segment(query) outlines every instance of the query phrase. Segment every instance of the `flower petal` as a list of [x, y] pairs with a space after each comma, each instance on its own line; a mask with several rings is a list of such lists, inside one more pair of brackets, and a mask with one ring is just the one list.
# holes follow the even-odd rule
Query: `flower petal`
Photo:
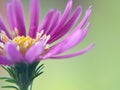
[[64, 40], [53, 46], [46, 56], [56, 55], [64, 52], [72, 48], [78, 44], [84, 39], [87, 34], [90, 24], [88, 24], [83, 31], [78, 29], [79, 30], [75, 30], [64, 39]]
[[51, 33], [50, 32], [51, 38], [49, 41], [49, 42], [52, 43], [52, 42], [50, 42], [52, 39], [52, 37], [56, 36], [56, 34], [57, 36], [56, 31], [60, 31], [61, 27], [65, 24], [70, 14], [70, 13], [72, 6], [72, 0], [69, 0], [67, 4], [63, 15], [59, 22], [59, 23]]
[[14, 30], [15, 28], [15, 17], [13, 13], [13, 10], [12, 3], [8, 3], [6, 7], [6, 13], [9, 25], [10, 25], [11, 30]]
[[22, 5], [20, 1], [21, 0], [13, 0], [13, 9], [15, 17], [16, 27], [18, 29], [19, 33], [19, 35], [23, 36], [22, 35], [26, 36], [26, 32], [24, 19], [23, 12]]
[[46, 34], [46, 32], [48, 29], [51, 23], [52, 18], [55, 13], [55, 9], [51, 9], [46, 15], [43, 20], [41, 25], [38, 31], [41, 32], [39, 31], [44, 30], [44, 34]]
[[53, 16], [50, 23], [48, 30], [47, 29], [46, 33], [48, 36], [54, 28], [55, 28], [59, 21], [61, 14], [61, 12], [60, 11], [56, 11], [56, 12]]
[[11, 65], [12, 64], [6, 57], [0, 56], [0, 65]]
[[1, 33], [2, 29], [11, 40], [11, 37], [6, 28], [1, 16], [0, 17], [0, 31]]
[[42, 41], [39, 41], [39, 42], [32, 46], [27, 52], [25, 56], [25, 59], [27, 63], [31, 63], [43, 52], [43, 48], [44, 46]]
[[92, 49], [95, 45], [96, 44], [92, 44], [86, 48], [83, 49], [83, 50], [76, 52], [72, 54], [65, 55], [59, 56], [52, 56], [49, 58], [54, 59], [62, 59], [69, 58], [81, 55], [86, 53]]
[[5, 47], [6, 55], [9, 60], [11, 60], [11, 62], [15, 63], [19, 63], [23, 61], [24, 58], [23, 57], [19, 51], [17, 49], [16, 45], [11, 42], [9, 42], [5, 44]]
[[77, 7], [75, 11], [74, 11], [72, 16], [71, 17], [68, 21], [69, 22], [65, 22], [67, 23], [58, 31], [57, 29], [56, 34], [58, 34], [53, 36], [55, 37], [52, 37], [50, 41], [53, 42], [57, 40], [66, 34], [78, 20], [81, 14], [82, 7], [81, 9], [80, 5], [79, 7]]
[[81, 29], [85, 24], [88, 20], [91, 14], [92, 10], [91, 8], [93, 7], [89, 6], [89, 8], [88, 8], [84, 17], [80, 23], [81, 24], [77, 24], [79, 25], [74, 29]]
[[33, 37], [34, 39], [36, 36], [36, 32], [38, 28], [39, 21], [40, 11], [40, 2], [39, 1], [41, 0], [31, 0], [30, 7], [30, 23], [29, 36]]

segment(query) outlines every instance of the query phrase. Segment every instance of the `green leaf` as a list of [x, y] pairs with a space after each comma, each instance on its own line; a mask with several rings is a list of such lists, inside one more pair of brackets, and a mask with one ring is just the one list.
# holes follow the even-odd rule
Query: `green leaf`
[[45, 64], [43, 64], [39, 66], [35, 71], [36, 74], [41, 72], [41, 70], [45, 67], [43, 65]]
[[34, 79], [43, 73], [43, 70], [42, 72], [36, 73], [34, 77], [33, 76], [32, 81]]
[[2, 79], [5, 80], [6, 82], [15, 83], [17, 82], [13, 79], [8, 77], [0, 77], [1, 81]]
[[15, 76], [13, 70], [12, 71], [13, 68], [12, 67], [8, 67], [2, 66], [3, 69], [7, 71], [10, 76], [13, 77]]
[[37, 71], [41, 69], [41, 68], [45, 68], [44, 67], [43, 65], [45, 64], [41, 64], [36, 70]]
[[0, 79], [10, 79], [12, 78], [6, 77], [0, 77]]
[[13, 67], [9, 67], [7, 68], [9, 72], [8, 72], [11, 77], [15, 78], [15, 68]]
[[7, 79], [9, 80], [6, 80], [6, 82], [13, 83], [17, 84], [16, 83], [16, 81], [11, 79]]
[[12, 88], [18, 90], [20, 90], [15, 86], [2, 86], [2, 88]]

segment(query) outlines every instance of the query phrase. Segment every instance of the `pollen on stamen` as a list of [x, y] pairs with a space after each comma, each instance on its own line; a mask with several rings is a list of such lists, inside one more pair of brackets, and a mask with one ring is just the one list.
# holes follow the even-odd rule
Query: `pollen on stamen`
[[47, 43], [51, 36], [46, 34], [43, 35], [44, 31], [43, 30], [39, 33], [37, 33], [36, 40], [37, 41], [41, 40], [40, 39], [44, 41], [44, 46], [45, 46], [44, 50], [47, 51], [49, 50], [49, 44], [47, 44]]
[[14, 28], [14, 31], [13, 29], [11, 34], [12, 38], [14, 38], [20, 35], [19, 34], [19, 33], [17, 28]]
[[2, 30], [0, 34], [0, 40], [4, 42], [5, 43], [7, 43], [9, 40], [5, 32]]
[[18, 30], [19, 29], [15, 28], [15, 33], [17, 37], [19, 34]]
[[[48, 46], [47, 42], [50, 38], [50, 35], [49, 35], [44, 34], [43, 36], [44, 30], [43, 30], [39, 33], [37, 33], [36, 38], [32, 38], [29, 36], [24, 37], [26, 36], [19, 36], [19, 34], [17, 29], [16, 27], [12, 33], [12, 37], [13, 37], [12, 41], [17, 45], [17, 48], [24, 56], [25, 54], [29, 48], [33, 46], [33, 45], [41, 40], [44, 42], [44, 47], [45, 45], [44, 49], [46, 52], [49, 48], [49, 44]], [[4, 43], [8, 43], [6, 42], [10, 41], [5, 32], [3, 31], [1, 31], [0, 36], [0, 40], [4, 42]], [[0, 48], [3, 49], [4, 49], [4, 44], [2, 43], [0, 43]]]
[[15, 37], [13, 40], [13, 41], [17, 46], [17, 47], [22, 54], [25, 55], [26, 51], [34, 44], [35, 44], [35, 40], [29, 36], [26, 37], [22, 36], [17, 36], [19, 37]]
[[52, 36], [49, 35], [45, 37], [45, 43], [43, 44], [46, 44], [50, 38]]
[[4, 44], [0, 42], [0, 48], [3, 49], [4, 49]]
[[50, 47], [50, 46], [51, 45], [47, 44], [44, 49], [46, 51], [48, 51]]
[[4, 49], [4, 45], [1, 41], [0, 43], [0, 55], [5, 55]]
[[38, 31], [36, 37], [36, 41], [40, 41], [39, 40], [43, 34], [44, 32], [44, 30], [43, 30], [39, 33]]

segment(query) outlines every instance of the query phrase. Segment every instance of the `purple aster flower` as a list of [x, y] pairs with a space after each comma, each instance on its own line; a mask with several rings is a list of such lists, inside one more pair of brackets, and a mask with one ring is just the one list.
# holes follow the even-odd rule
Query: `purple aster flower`
[[[39, 27], [40, 9], [40, 4], [39, 0], [31, 0], [30, 5], [30, 22], [29, 31], [26, 35], [26, 31], [24, 15], [22, 5], [20, 0], [13, 0], [7, 4], [6, 10], [6, 14], [7, 18], [10, 28], [10, 32], [8, 32], [8, 30], [5, 25], [2, 19], [2, 17], [0, 17], [0, 64], [9, 66], [11, 67], [6, 69], [9, 70], [17, 70], [13, 73], [15, 74], [19, 72], [21, 69], [21, 73], [29, 71], [29, 72], [33, 73], [35, 69], [34, 68], [32, 72], [31, 70], [31, 66], [37, 66], [36, 63], [42, 60], [51, 59], [59, 59], [68, 58], [84, 54], [93, 48], [95, 44], [92, 44], [82, 50], [72, 53], [73, 54], [61, 55], [61, 54], [69, 50], [79, 44], [85, 37], [86, 36], [90, 26], [90, 22], [87, 22], [90, 16], [92, 9], [91, 11], [91, 6], [87, 9], [85, 15], [80, 23], [72, 30], [71, 29], [76, 23], [78, 21], [81, 14], [82, 10], [81, 6], [76, 7], [76, 9], [72, 13], [71, 15], [72, 4], [72, 0], [68, 0], [68, 2], [66, 6], [63, 15], [60, 10], [52, 9], [49, 10]], [[63, 37], [64, 36], [65, 36], [63, 39], [56, 44], [52, 44], [56, 41]], [[18, 78], [20, 77], [14, 77], [13, 78], [14, 74], [11, 79]], [[15, 81], [16, 84], [19, 81]], [[20, 83], [18, 83], [18, 86], [20, 86]], [[34, 75], [34, 78], [35, 78], [34, 74], [32, 77], [33, 78]], [[20, 88], [21, 87], [18, 87], [22, 90], [24, 90]], [[22, 70], [24, 68], [25, 71]], [[29, 66], [29, 69], [25, 69], [28, 68]], [[24, 80], [24, 77], [23, 79], [20, 80]], [[31, 84], [30, 82], [28, 85]], [[70, 32], [70, 33], [67, 32], [71, 31]], [[42, 72], [38, 73], [39, 74]], [[31, 79], [30, 77], [28, 78]]]
[[[79, 44], [85, 37], [87, 34], [88, 30], [90, 26], [90, 23], [87, 23], [91, 13], [91, 6], [88, 8], [84, 17], [80, 23], [70, 32], [72, 33], [67, 34], [75, 24], [78, 20], [81, 14], [82, 9], [81, 6], [79, 6], [70, 14], [72, 6], [72, 0], [69, 0], [67, 4], [63, 14], [59, 11], [54, 9], [50, 9], [50, 10], [44, 18], [39, 28], [38, 24], [39, 26], [40, 9], [39, 0], [31, 0], [30, 7], [30, 25], [28, 34], [26, 34], [26, 30], [23, 12], [23, 9], [20, 0], [12, 0], [12, 1], [8, 3], [6, 9], [7, 17], [10, 28], [10, 34], [8, 31], [1, 17], [0, 20], [0, 38], [1, 36], [0, 43], [0, 64], [3, 65], [9, 65], [16, 64], [22, 62], [26, 63], [30, 63], [47, 59], [49, 58], [56, 59], [68, 58], [80, 55], [85, 53], [94, 47], [94, 44], [91, 45], [84, 49], [79, 51], [72, 54], [64, 55], [60, 55], [60, 54], [65, 52]], [[65, 35], [66, 35], [64, 39], [58, 43], [54, 45], [52, 43], [64, 36]]]

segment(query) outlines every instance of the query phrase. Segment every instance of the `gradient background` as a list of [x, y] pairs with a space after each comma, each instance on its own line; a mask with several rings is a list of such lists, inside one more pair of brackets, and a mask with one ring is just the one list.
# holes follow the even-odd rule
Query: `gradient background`
[[[45, 64], [44, 73], [40, 77], [35, 80], [33, 86], [33, 90], [120, 90], [120, 52], [119, 54], [120, 48], [120, 24], [119, 26], [120, 20], [120, 8], [119, 3], [120, 5], [120, 0], [73, 0], [74, 4], [73, 7], [75, 7], [80, 4], [83, 8], [83, 12], [82, 16], [83, 16], [85, 12], [85, 8], [86, 10], [90, 4], [91, 6], [92, 4], [93, 10], [90, 20], [89, 20], [92, 24], [89, 32], [85, 40], [78, 46], [70, 51], [71, 52], [82, 48], [88, 45], [93, 42], [97, 43], [96, 44], [95, 48], [88, 53], [84, 55], [69, 59], [70, 60], [64, 59], [66, 60], [53, 60], [43, 61], [41, 62]], [[41, 0], [41, 18], [44, 18], [43, 17], [48, 10], [53, 7], [63, 11], [66, 4], [67, 0]], [[22, 0], [23, 2], [26, 18], [27, 24], [29, 21], [29, 11], [28, 13], [29, 5], [29, 0]], [[0, 12], [4, 17], [5, 15], [5, 3], [9, 0], [0, 0]], [[0, 68], [0, 76], [7, 75], [5, 71]], [[0, 81], [0, 86], [7, 84], [4, 81]], [[1, 89], [0, 87], [0, 90], [9, 90], [7, 89]]]

